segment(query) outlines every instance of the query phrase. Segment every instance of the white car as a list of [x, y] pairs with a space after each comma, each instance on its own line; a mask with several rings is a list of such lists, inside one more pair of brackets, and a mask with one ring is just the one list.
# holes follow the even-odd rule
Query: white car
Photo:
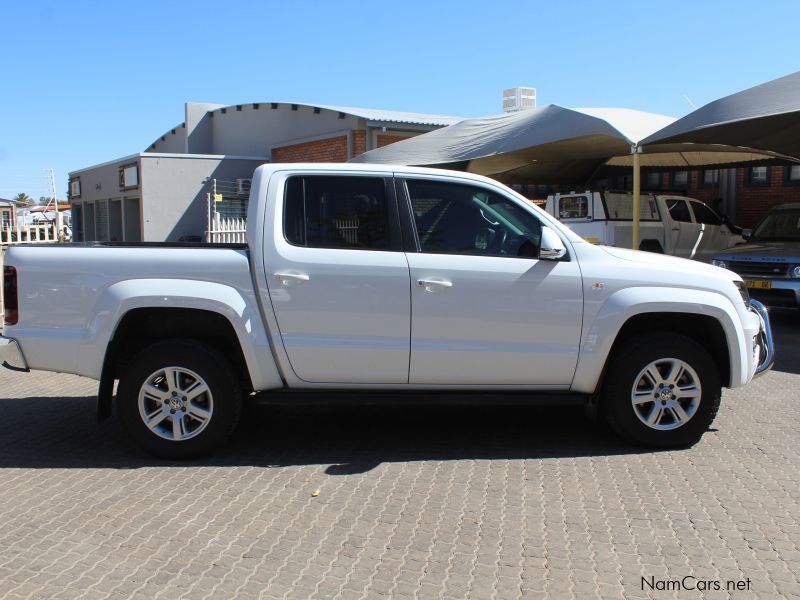
[[0, 337], [0, 359], [6, 367], [74, 373], [99, 380], [98, 411], [103, 418], [114, 408], [129, 435], [149, 452], [168, 457], [196, 456], [218, 447], [233, 431], [245, 401], [293, 402], [298, 390], [320, 392], [359, 391], [419, 394], [431, 401], [490, 392], [495, 402], [505, 397], [543, 403], [580, 404], [601, 412], [619, 433], [637, 443], [665, 448], [696, 443], [715, 418], [723, 387], [741, 387], [772, 365], [773, 349], [767, 312], [750, 298], [740, 276], [727, 270], [677, 258], [590, 244], [507, 187], [482, 176], [431, 169], [355, 164], [275, 164], [258, 167], [254, 175], [249, 206], [246, 245], [131, 243], [13, 246], [5, 257], [5, 337]]
[[[640, 250], [666, 254], [708, 262], [720, 251], [745, 243], [737, 228], [731, 226], [726, 220], [701, 201], [683, 196], [643, 193], [640, 198]], [[549, 195], [545, 209], [591, 243], [630, 248], [632, 244], [633, 217], [633, 201], [631, 192], [609, 192], [587, 191]]]

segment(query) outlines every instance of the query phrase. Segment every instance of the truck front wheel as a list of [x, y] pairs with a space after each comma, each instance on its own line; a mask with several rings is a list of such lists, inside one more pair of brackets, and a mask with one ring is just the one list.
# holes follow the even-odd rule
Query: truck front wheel
[[154, 344], [141, 351], [126, 366], [119, 383], [116, 400], [118, 417], [124, 429], [137, 444], [150, 453], [165, 458], [195, 458], [213, 451], [225, 442], [236, 425], [241, 411], [242, 395], [240, 383], [233, 368], [225, 358], [207, 345], [190, 340], [169, 340]]
[[611, 427], [621, 435], [637, 444], [654, 447], [686, 447], [698, 442], [715, 418], [721, 400], [721, 386], [718, 370], [711, 356], [701, 345], [687, 337], [667, 332], [654, 332], [635, 337], [622, 343], [616, 348], [607, 372], [601, 402], [604, 414]]

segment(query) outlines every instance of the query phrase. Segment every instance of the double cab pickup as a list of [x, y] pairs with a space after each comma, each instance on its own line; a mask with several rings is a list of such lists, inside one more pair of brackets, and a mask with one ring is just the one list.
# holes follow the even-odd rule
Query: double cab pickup
[[687, 446], [698, 441], [716, 416], [722, 389], [742, 386], [772, 365], [773, 351], [768, 315], [761, 304], [751, 300], [740, 276], [728, 270], [675, 257], [590, 244], [506, 186], [482, 176], [441, 170], [361, 164], [275, 164], [260, 166], [254, 173], [248, 211], [246, 245], [207, 245], [98, 243], [15, 246], [7, 251], [4, 270], [5, 328], [0, 341], [0, 360], [7, 368], [72, 373], [99, 380], [98, 413], [102, 418], [115, 412], [125, 430], [145, 450], [164, 457], [192, 457], [213, 451], [232, 434], [245, 401], [289, 401], [303, 390], [324, 403], [333, 391], [431, 399], [479, 395], [553, 403], [585, 403], [589, 412], [603, 415], [618, 433], [637, 444], [659, 447]]

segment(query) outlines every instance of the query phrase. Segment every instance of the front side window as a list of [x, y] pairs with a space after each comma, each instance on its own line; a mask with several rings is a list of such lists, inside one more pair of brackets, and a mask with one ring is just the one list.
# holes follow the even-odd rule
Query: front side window
[[696, 221], [703, 224], [712, 225], [721, 225], [722, 221], [718, 215], [705, 205], [699, 202], [692, 202], [692, 209], [694, 213]]
[[418, 180], [407, 180], [407, 186], [416, 225], [421, 251], [426, 253], [529, 258], [538, 258], [541, 236], [541, 223], [535, 216], [509, 199], [497, 193], [475, 186]]
[[389, 213], [385, 183], [382, 177], [370, 177], [294, 176], [287, 181], [284, 210], [284, 234], [287, 241], [293, 245], [313, 248], [390, 250]]
[[671, 218], [675, 221], [682, 222], [692, 222], [691, 216], [685, 200], [675, 199], [667, 199], [666, 202]]

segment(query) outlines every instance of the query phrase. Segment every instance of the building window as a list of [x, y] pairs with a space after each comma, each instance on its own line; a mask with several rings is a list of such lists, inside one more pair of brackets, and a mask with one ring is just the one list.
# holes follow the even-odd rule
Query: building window
[[716, 187], [719, 182], [719, 169], [706, 169], [702, 171], [700, 183], [701, 183], [700, 187]]
[[138, 167], [135, 163], [130, 165], [126, 165], [119, 168], [119, 187], [121, 191], [136, 189], [138, 188]]
[[72, 199], [80, 198], [81, 194], [81, 187], [80, 178], [76, 178], [69, 181], [69, 198]]
[[645, 187], [648, 189], [657, 189], [661, 187], [661, 172], [650, 172], [646, 174], [645, 181]]
[[769, 184], [769, 168], [766, 166], [752, 166], [747, 169], [746, 184], [749, 186], [765, 186]]
[[785, 175], [785, 183], [789, 185], [800, 185], [800, 164], [793, 165], [787, 165], [784, 167]]
[[685, 170], [679, 171], [673, 171], [671, 175], [671, 187], [675, 189], [684, 189], [688, 188], [689, 182], [689, 172]]

